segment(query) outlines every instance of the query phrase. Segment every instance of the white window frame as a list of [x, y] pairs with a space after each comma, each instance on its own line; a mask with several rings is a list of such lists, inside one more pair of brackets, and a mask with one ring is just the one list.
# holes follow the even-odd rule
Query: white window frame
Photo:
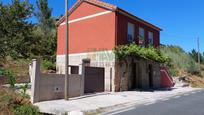
[[[135, 42], [135, 25], [132, 23], [128, 22], [127, 33], [127, 39], [128, 43], [132, 43]], [[129, 40], [129, 35], [133, 37], [130, 39]]]

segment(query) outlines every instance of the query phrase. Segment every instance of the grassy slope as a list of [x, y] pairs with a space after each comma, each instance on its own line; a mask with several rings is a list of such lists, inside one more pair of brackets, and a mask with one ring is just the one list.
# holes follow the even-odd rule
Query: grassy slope
[[201, 72], [202, 73], [198, 74], [198, 64], [194, 61], [192, 57], [181, 48], [178, 46], [162, 46], [160, 49], [162, 53], [163, 53], [171, 58], [171, 61], [168, 67], [172, 76], [188, 76], [188, 82], [194, 87], [204, 87], [204, 66], [202, 63], [201, 68]]
[[2, 62], [1, 61], [1, 65], [2, 65], [4, 69], [8, 69], [12, 71], [13, 71], [17, 78], [18, 77], [23, 77], [28, 76], [28, 72], [30, 60], [22, 59], [13, 60], [13, 59], [8, 58]]
[[[7, 58], [6, 60], [0, 61], [0, 66], [1, 72], [0, 73], [2, 74], [3, 71], [1, 71], [3, 68], [3, 70], [9, 70], [13, 72], [16, 78], [16, 83], [25, 83], [29, 82], [29, 63], [31, 62], [30, 60], [22, 59], [12, 60], [14, 59]], [[0, 84], [4, 84], [8, 82], [7, 81], [5, 78], [6, 77], [0, 79], [4, 79], [5, 80], [0, 83]]]

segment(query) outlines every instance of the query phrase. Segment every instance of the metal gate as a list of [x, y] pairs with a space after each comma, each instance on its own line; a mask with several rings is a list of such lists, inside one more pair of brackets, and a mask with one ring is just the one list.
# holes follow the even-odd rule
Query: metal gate
[[85, 67], [85, 76], [84, 91], [86, 93], [91, 93], [100, 92], [104, 92], [104, 80], [105, 82], [104, 75], [104, 68], [96, 67]]

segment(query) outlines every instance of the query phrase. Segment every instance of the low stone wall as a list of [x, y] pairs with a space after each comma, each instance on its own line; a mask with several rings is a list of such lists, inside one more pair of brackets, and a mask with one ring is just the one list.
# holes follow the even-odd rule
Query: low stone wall
[[[64, 94], [65, 88], [64, 90], [65, 79], [64, 74], [44, 74], [40, 72], [40, 62], [36, 60], [33, 60], [32, 64], [30, 65], [31, 85], [31, 102], [34, 103], [42, 101], [53, 100], [59, 99], [63, 99], [64, 98]], [[69, 97], [74, 97], [83, 95], [83, 88], [82, 76], [77, 74], [73, 74], [69, 75], [69, 84], [68, 82], [69, 87], [68, 91]]]

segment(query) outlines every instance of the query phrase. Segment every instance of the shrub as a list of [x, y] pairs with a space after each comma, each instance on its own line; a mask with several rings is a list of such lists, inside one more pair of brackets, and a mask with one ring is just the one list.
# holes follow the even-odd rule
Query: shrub
[[14, 110], [14, 114], [17, 115], [41, 115], [39, 113], [39, 109], [36, 107], [30, 104], [24, 104], [26, 105], [21, 105], [16, 107]]
[[28, 83], [26, 83], [26, 84], [20, 87], [22, 91], [20, 92], [22, 96], [28, 98], [29, 96], [30, 95], [26, 94], [26, 92], [28, 89]]
[[31, 104], [29, 99], [24, 97], [23, 97], [17, 93], [13, 90], [9, 88], [0, 88], [0, 115], [39, 115], [39, 109]]
[[14, 88], [16, 83], [16, 78], [14, 73], [12, 73], [14, 72], [10, 70], [6, 70], [4, 73], [4, 74], [8, 79], [8, 83], [9, 83], [11, 88]]
[[126, 45], [122, 45], [115, 47], [113, 51], [114, 51], [115, 54], [117, 59], [121, 60], [129, 56], [133, 57], [137, 57], [147, 59], [149, 59], [157, 62], [164, 63], [168, 62], [170, 59], [165, 55], [164, 55], [158, 50], [151, 46], [146, 48], [139, 46], [135, 44], [130, 44]]
[[192, 74], [199, 74], [199, 68], [197, 64], [192, 60], [188, 62], [187, 71]]
[[3, 68], [0, 68], [0, 76], [4, 75], [5, 71]]
[[[171, 72], [170, 71], [171, 75], [172, 75], [179, 72], [177, 71], [180, 70], [184, 70], [189, 73], [193, 74], [198, 72], [198, 66], [192, 57], [181, 48], [182, 47], [176, 46], [161, 46], [160, 48], [160, 52], [161, 52], [165, 55], [169, 57], [171, 60], [168, 65], [167, 65]], [[178, 70], [174, 70], [177, 69], [178, 69]], [[174, 68], [175, 67], [177, 68]]]
[[174, 77], [178, 76], [179, 74], [177, 73], [179, 73], [177, 69], [173, 66], [169, 66], [171, 67], [168, 67], [169, 74]]
[[48, 70], [55, 70], [56, 68], [54, 63], [48, 60], [43, 60], [42, 65], [43, 69]]

